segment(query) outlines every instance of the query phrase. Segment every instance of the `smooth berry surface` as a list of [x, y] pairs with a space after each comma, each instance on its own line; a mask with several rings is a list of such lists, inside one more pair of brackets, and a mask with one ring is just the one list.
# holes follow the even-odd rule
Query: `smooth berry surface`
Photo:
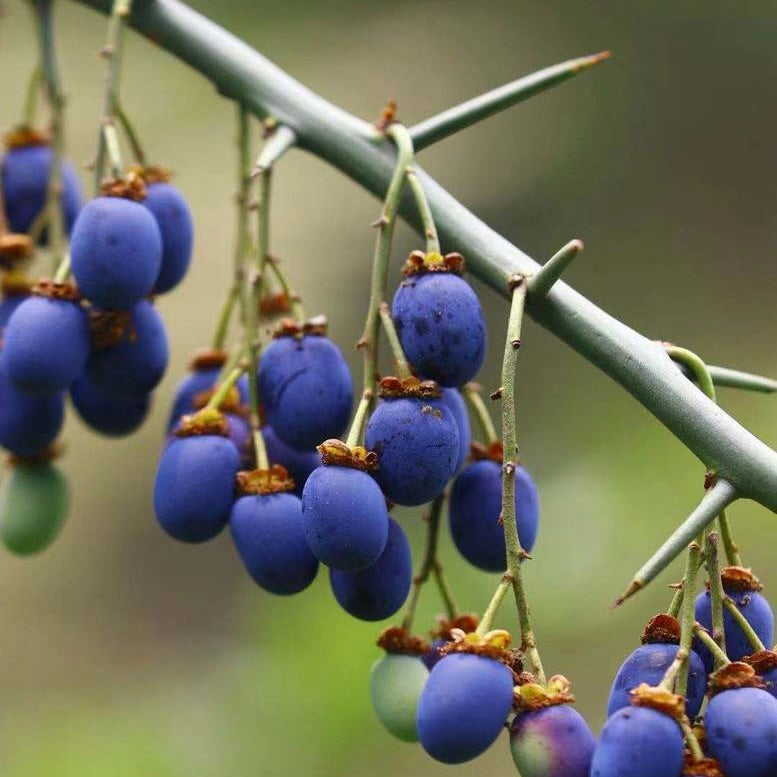
[[429, 671], [417, 656], [402, 654], [386, 654], [375, 662], [370, 673], [370, 694], [373, 708], [379, 720], [392, 735], [405, 742], [417, 742], [416, 717], [419, 697], [429, 676]]
[[400, 284], [392, 304], [392, 315], [404, 352], [417, 374], [436, 381], [444, 386], [458, 387], [473, 379], [482, 366], [486, 350], [487, 335], [482, 310], [477, 296], [467, 282], [457, 275], [448, 273], [430, 273], [425, 275], [410, 277]]
[[228, 521], [234, 498], [235, 477], [240, 463], [236, 448], [228, 438], [214, 435], [202, 435], [174, 439], [164, 450], [157, 469], [154, 491], [154, 506], [157, 518], [163, 529], [174, 538], [186, 542], [194, 543], [208, 540], [220, 533]]
[[425, 751], [436, 760], [450, 764], [461, 763], [473, 759], [487, 750], [499, 736], [512, 705], [513, 693], [513, 675], [506, 666], [492, 659], [464, 653], [454, 653], [443, 658], [432, 670], [420, 698], [416, 722], [419, 739]]
[[312, 472], [321, 465], [321, 457], [317, 450], [305, 451], [300, 451], [286, 444], [275, 432], [272, 427], [266, 424], [261, 428], [270, 462], [280, 464], [286, 468], [295, 483], [295, 493], [301, 497], [306, 480]]
[[2, 357], [8, 378], [18, 390], [33, 394], [52, 394], [66, 390], [84, 367], [89, 353], [89, 332], [86, 314], [78, 303], [59, 299], [30, 296], [12, 314], [4, 331]]
[[0, 334], [6, 325], [12, 314], [16, 309], [29, 295], [23, 294], [18, 295], [4, 296], [0, 301]]
[[[167, 427], [169, 431], [176, 427], [182, 416], [194, 412], [195, 408], [194, 402], [197, 396], [213, 389], [218, 379], [221, 369], [216, 368], [194, 370], [187, 374], [179, 383], [174, 392], [173, 405], [170, 412]], [[248, 399], [248, 377], [244, 375], [237, 381], [236, 386], [239, 392], [241, 403], [246, 403]]]
[[151, 402], [148, 395], [126, 398], [109, 395], [92, 383], [88, 375], [82, 374], [73, 383], [70, 388], [70, 397], [79, 416], [92, 430], [109, 437], [122, 437], [130, 434], [139, 428], [147, 417]]
[[583, 717], [571, 705], [563, 704], [518, 714], [510, 728], [510, 745], [513, 758], [521, 777], [588, 777], [595, 744], [595, 739]]
[[471, 437], [471, 430], [469, 414], [465, 401], [460, 391], [454, 388], [443, 388], [440, 399], [451, 411], [459, 433], [459, 449], [454, 472], [460, 471], [470, 453]]
[[379, 466], [374, 476], [388, 498], [397, 504], [411, 506], [427, 503], [440, 494], [453, 474], [459, 454], [459, 433], [452, 413], [444, 403], [436, 399], [396, 398], [381, 401], [368, 421], [365, 435], [366, 447], [379, 455]]
[[319, 466], [308, 478], [303, 491], [302, 501], [305, 536], [312, 552], [321, 562], [335, 569], [354, 571], [365, 568], [377, 561], [386, 546], [389, 530], [389, 520], [385, 499], [378, 486], [369, 474], [353, 468], [335, 466]]
[[764, 672], [760, 675], [766, 686], [765, 690], [773, 696], [777, 698], [777, 666]]
[[160, 270], [162, 254], [162, 241], [159, 228], [151, 212], [141, 204], [124, 198], [100, 196], [90, 201], [81, 211], [73, 228], [71, 239], [71, 260], [73, 274], [82, 293], [93, 303], [101, 308], [127, 310], [151, 292]]
[[353, 390], [350, 372], [340, 350], [327, 337], [306, 335], [301, 338], [281, 337], [276, 339], [262, 352], [259, 368], [259, 389], [267, 420], [279, 437], [289, 445], [299, 450], [310, 450], [327, 439], [340, 437], [348, 424], [353, 402]]
[[307, 545], [302, 524], [302, 507], [298, 497], [290, 492], [264, 495], [247, 495], [238, 499], [232, 509], [229, 524], [232, 537], [239, 554], [247, 570], [256, 583], [268, 592], [279, 595], [287, 595], [299, 593], [310, 585], [316, 576], [319, 564]]
[[[499, 522], [502, 497], [502, 469], [498, 462], [483, 459], [467, 465], [454, 481], [449, 502], [449, 521], [452, 539], [462, 556], [475, 566], [486, 571], [504, 571], [506, 554], [503, 527]], [[537, 490], [532, 478], [524, 468], [519, 466], [515, 471], [515, 499], [516, 523], [522, 547], [530, 552], [536, 541], [539, 523], [539, 502]]]
[[407, 597], [412, 583], [412, 561], [409, 543], [404, 531], [393, 519], [389, 518], [389, 528], [387, 541], [384, 550], [376, 561], [367, 568], [357, 571], [330, 570], [330, 582], [335, 598], [343, 609], [356, 618], [367, 621], [382, 620], [391, 616], [401, 608]]
[[740, 688], [725, 691], [714, 696], [709, 703], [705, 716], [705, 726], [708, 746], [711, 753], [719, 762], [726, 777], [774, 777], [777, 773], [777, 699], [765, 691], [757, 688]]

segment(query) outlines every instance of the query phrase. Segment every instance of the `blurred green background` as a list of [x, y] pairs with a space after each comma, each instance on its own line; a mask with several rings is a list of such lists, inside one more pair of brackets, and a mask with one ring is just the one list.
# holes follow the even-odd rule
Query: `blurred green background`
[[[410, 123], [512, 78], [569, 57], [611, 48], [613, 60], [552, 91], [422, 153], [421, 163], [468, 206], [535, 257], [543, 259], [572, 237], [584, 238], [588, 248], [567, 279], [602, 306], [649, 336], [686, 344], [714, 363], [777, 374], [777, 313], [775, 195], [777, 91], [777, 14], [772, 3], [539, 1], [253, 2], [201, 0], [193, 3], [326, 97], [362, 117], [374, 118], [388, 97], [398, 98], [402, 119]], [[380, 626], [353, 622], [333, 604], [325, 574], [303, 595], [286, 601], [261, 593], [242, 570], [227, 535], [200, 548], [178, 545], [159, 531], [150, 508], [150, 493], [168, 402], [193, 349], [207, 342], [230, 270], [235, 166], [233, 110], [203, 79], [132, 32], [128, 37], [123, 98], [154, 158], [174, 169], [196, 217], [197, 241], [194, 267], [178, 292], [159, 301], [173, 344], [172, 362], [148, 423], [130, 440], [106, 443], [71, 417], [64, 433], [74, 508], [58, 542], [38, 559], [0, 558], [0, 768], [6, 777], [101, 777], [247, 775], [437, 775], [446, 771], [415, 747], [396, 743], [379, 727], [368, 704], [367, 679]], [[612, 675], [648, 617], [666, 604], [677, 567], [619, 612], [608, 607], [629, 577], [700, 497], [703, 466], [618, 387], [542, 330], [528, 323], [520, 362], [519, 411], [524, 460], [542, 490], [542, 530], [527, 577], [546, 668], [572, 677], [580, 709], [598, 730]], [[272, 240], [312, 312], [327, 312], [333, 335], [357, 368], [354, 346], [365, 310], [376, 201], [316, 159], [294, 152], [276, 174]], [[105, 19], [73, 2], [59, 2], [57, 12], [60, 55], [68, 99], [68, 155], [80, 164], [93, 156], [104, 73], [96, 52], [104, 41]], [[17, 121], [36, 46], [25, 2], [6, 0], [0, 20], [0, 119], [5, 129]], [[772, 591], [777, 584], [774, 517], [756, 505], [743, 502], [730, 511], [747, 560]], [[766, 442], [777, 446], [777, 399], [722, 390], [720, 401]], [[496, 581], [463, 565], [445, 539], [442, 552], [464, 609], [481, 611]], [[481, 288], [493, 338], [482, 383], [495, 387], [506, 308], [502, 300]], [[504, 739], [481, 760], [458, 768], [458, 774], [513, 773]], [[440, 605], [430, 588], [419, 623], [430, 625]], [[404, 227], [397, 233], [396, 264], [416, 242]], [[422, 538], [416, 512], [401, 514], [417, 549]], [[513, 610], [505, 605], [499, 625], [515, 627]]]

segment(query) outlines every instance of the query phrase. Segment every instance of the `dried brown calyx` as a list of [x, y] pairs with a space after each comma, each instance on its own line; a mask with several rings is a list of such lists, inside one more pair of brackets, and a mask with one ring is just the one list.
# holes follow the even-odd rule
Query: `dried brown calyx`
[[[250, 410], [241, 404], [241, 398], [240, 393], [236, 386], [232, 386], [220, 403], [219, 410], [224, 413], [229, 413], [243, 417], [247, 417]], [[192, 402], [194, 409], [198, 410], [204, 408], [217, 391], [216, 387], [197, 393], [194, 397]]]
[[375, 127], [380, 133], [385, 133], [389, 126], [397, 121], [397, 112], [398, 106], [396, 100], [390, 99], [382, 109], [380, 117], [375, 123]]
[[679, 722], [685, 721], [685, 701], [683, 696], [675, 694], [665, 689], [642, 683], [630, 692], [630, 701], [633, 706], [648, 707], [667, 715]]
[[716, 760], [712, 758], [706, 758], [695, 760], [690, 752], [686, 750], [684, 758], [683, 777], [724, 777], [724, 773]]
[[41, 464], [52, 461], [62, 456], [65, 450], [64, 446], [60, 441], [55, 441], [31, 456], [21, 456], [14, 454], [9, 454], [7, 458], [8, 464], [13, 467], [22, 465]]
[[32, 257], [34, 253], [34, 244], [32, 240], [28, 235], [21, 233], [8, 233], [0, 235], [0, 268], [8, 270], [12, 269], [22, 262]]
[[386, 376], [379, 381], [378, 396], [383, 399], [411, 398], [420, 399], [434, 399], [441, 397], [441, 389], [436, 382], [429, 380], [421, 380], [414, 376], [409, 377], [401, 380], [392, 376]]
[[327, 318], [323, 315], [319, 315], [302, 322], [297, 321], [291, 318], [283, 318], [278, 324], [272, 334], [273, 338], [288, 337], [295, 337], [300, 338], [307, 335], [318, 336], [326, 336], [328, 331], [328, 323]]
[[721, 577], [723, 585], [727, 592], [756, 592], [761, 591], [763, 587], [758, 578], [754, 575], [750, 569], [736, 566], [729, 566], [721, 569]]
[[777, 652], [770, 650], [763, 650], [756, 652], [749, 656], [744, 657], [742, 661], [753, 667], [757, 674], [761, 675], [774, 669], [777, 668]]
[[575, 698], [571, 692], [571, 685], [569, 680], [560, 674], [551, 677], [545, 686], [532, 681], [517, 685], [514, 689], [513, 709], [518, 713], [527, 712], [557, 705], [575, 703]]
[[238, 494], [243, 495], [266, 495], [293, 491], [295, 487], [295, 482], [290, 476], [286, 468], [278, 464], [273, 464], [267, 469], [258, 468], [251, 470], [238, 472], [236, 476]]
[[125, 178], [116, 178], [103, 181], [100, 187], [101, 196], [123, 198], [138, 202], [141, 202], [146, 199], [147, 195], [146, 185], [142, 177], [134, 173], [130, 172]]
[[376, 644], [387, 653], [392, 654], [402, 654], [418, 656], [426, 654], [430, 649], [429, 643], [420, 637], [411, 635], [404, 629], [400, 627], [387, 627], [379, 636]]
[[226, 363], [228, 357], [228, 353], [222, 349], [212, 348], [203, 348], [196, 351], [190, 360], [189, 365], [190, 370], [195, 371], [201, 371], [220, 368]]
[[152, 165], [145, 166], [141, 165], [133, 165], [129, 168], [129, 172], [139, 177], [147, 184], [165, 182], [169, 182], [172, 177], [172, 171], [162, 166]]
[[432, 273], [450, 273], [458, 275], [462, 275], [464, 271], [464, 259], [462, 255], [456, 252], [443, 255], [437, 252], [426, 253], [417, 249], [409, 255], [401, 270], [404, 278]]
[[180, 438], [210, 435], [228, 437], [230, 430], [228, 420], [220, 411], [213, 408], [206, 407], [193, 414], [183, 416], [174, 432], [175, 436]]
[[131, 313], [127, 311], [114, 311], [90, 310], [88, 317], [92, 345], [99, 350], [115, 346], [125, 340], [133, 341], [137, 339], [137, 334], [133, 326]]
[[262, 316], [274, 316], [291, 312], [291, 301], [285, 292], [281, 291], [263, 296], [259, 304], [259, 311]]
[[468, 633], [476, 631], [479, 621], [479, 616], [472, 613], [463, 613], [452, 618], [448, 618], [441, 616], [438, 617], [438, 628], [431, 632], [431, 636], [436, 639], [442, 639], [447, 640], [451, 639], [451, 632], [455, 629]]
[[356, 469], [367, 472], [377, 470], [379, 466], [377, 453], [367, 450], [361, 446], [350, 447], [345, 443], [336, 439], [329, 439], [320, 444], [317, 449], [321, 455], [322, 464], [326, 466], [338, 466]]
[[32, 295], [61, 300], [76, 302], [82, 299], [81, 295], [77, 287], [74, 283], [68, 281], [64, 282], [57, 282], [47, 279], [40, 279], [32, 286]]
[[27, 276], [17, 272], [11, 272], [4, 275], [0, 281], [0, 293], [4, 297], [29, 296], [32, 293], [33, 283]]
[[501, 465], [503, 462], [503, 446], [501, 441], [495, 441], [487, 446], [479, 442], [472, 442], [470, 446], [470, 455], [474, 461], [483, 460], [491, 460]]
[[4, 138], [4, 142], [7, 149], [11, 149], [32, 146], [45, 146], [50, 144], [50, 135], [44, 131], [36, 129], [32, 127], [22, 125], [5, 134]]
[[492, 630], [483, 635], [473, 632], [466, 633], [458, 629], [451, 629], [451, 641], [440, 647], [440, 653], [444, 655], [455, 653], [468, 653], [496, 660], [511, 668], [514, 662], [514, 653], [509, 649], [512, 639], [510, 633], [504, 630]]
[[710, 697], [727, 690], [749, 687], [765, 689], [765, 684], [761, 678], [757, 676], [755, 668], [747, 663], [738, 661], [726, 664], [710, 675], [708, 683], [708, 693]]
[[660, 613], [649, 620], [641, 636], [641, 644], [680, 644], [681, 628], [679, 621], [675, 618], [665, 613]]

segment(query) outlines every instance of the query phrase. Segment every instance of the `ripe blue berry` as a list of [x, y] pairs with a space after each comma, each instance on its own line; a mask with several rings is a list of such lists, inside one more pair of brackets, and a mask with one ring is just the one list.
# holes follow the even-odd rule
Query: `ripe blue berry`
[[770, 650], [762, 650], [754, 653], [746, 658], [745, 662], [754, 668], [756, 672], [765, 685], [765, 690], [773, 696], [777, 697], [777, 652]]
[[743, 687], [724, 691], [712, 697], [705, 715], [705, 725], [709, 750], [719, 762], [726, 777], [774, 777], [777, 773], [777, 700], [767, 692], [758, 688]]
[[[505, 548], [503, 528], [499, 521], [502, 497], [502, 468], [498, 462], [488, 459], [483, 459], [467, 465], [454, 481], [449, 502], [449, 516], [451, 535], [458, 550], [471, 564], [483, 570], [496, 572], [505, 569]], [[537, 536], [539, 517], [539, 507], [537, 490], [532, 478], [524, 468], [519, 466], [515, 471], [515, 500], [516, 522], [522, 547], [529, 552], [533, 547]]]
[[15, 465], [6, 484], [0, 502], [0, 538], [7, 549], [17, 554], [26, 555], [40, 552], [50, 545], [59, 533], [68, 512], [68, 489], [66, 480], [57, 467], [49, 462], [25, 463]]
[[89, 350], [89, 330], [86, 314], [78, 302], [71, 299], [35, 295], [28, 298], [14, 311], [4, 331], [2, 356], [8, 378], [18, 390], [33, 394], [54, 394], [65, 390], [80, 373], [86, 362]]
[[419, 741], [416, 729], [416, 717], [419, 698], [429, 675], [429, 671], [418, 657], [413, 655], [388, 653], [376, 661], [370, 672], [370, 692], [373, 708], [380, 721], [389, 732], [400, 740], [407, 742]]
[[162, 241], [159, 228], [152, 214], [138, 202], [119, 197], [100, 196], [92, 200], [82, 209], [74, 226], [71, 239], [71, 258], [73, 274], [83, 295], [100, 308], [126, 310], [150, 293], [159, 274], [162, 254]]
[[320, 466], [311, 473], [304, 487], [302, 500], [305, 535], [311, 551], [323, 563], [335, 569], [354, 571], [370, 566], [378, 559], [386, 546], [389, 530], [389, 520], [384, 496], [375, 481], [366, 472], [343, 466]]
[[0, 301], [0, 333], [1, 333], [13, 313], [16, 309], [24, 300], [28, 298], [29, 294], [15, 294], [11, 295], [4, 295]]
[[428, 670], [431, 671], [438, 662], [443, 658], [443, 654], [440, 649], [450, 641], [442, 638], [437, 638], [432, 643], [429, 650], [420, 658]]
[[302, 337], [279, 336], [262, 352], [259, 368], [259, 388], [267, 420], [279, 437], [290, 446], [299, 450], [309, 450], [326, 439], [338, 437], [345, 430], [351, 411], [353, 398], [351, 376], [341, 352], [327, 337], [307, 334]]
[[422, 692], [417, 713], [417, 731], [424, 750], [438, 761], [453, 764], [468, 761], [485, 752], [498, 737], [503, 728], [513, 700], [513, 679], [511, 671], [504, 665], [492, 659], [467, 653], [453, 653], [442, 659], [433, 669]]
[[286, 595], [299, 593], [311, 584], [318, 572], [318, 561], [312, 554], [306, 542], [302, 521], [302, 507], [298, 497], [290, 493], [252, 494], [240, 497], [232, 508], [229, 525], [232, 537], [239, 554], [250, 575], [259, 586], [273, 594]]
[[683, 767], [683, 736], [679, 725], [670, 717], [652, 708], [633, 706], [621, 709], [607, 720], [594, 751], [589, 777], [680, 777]]
[[294, 493], [301, 497], [305, 483], [311, 472], [321, 465], [321, 457], [317, 450], [307, 451], [299, 451], [289, 446], [279, 438], [270, 425], [266, 424], [262, 427], [262, 431], [269, 459], [273, 463], [283, 465], [295, 483]]
[[[140, 300], [132, 309], [129, 316], [118, 337], [107, 343], [92, 338], [92, 351], [87, 361], [86, 370], [92, 384], [108, 395], [123, 398], [136, 398], [150, 393], [162, 379], [168, 363], [169, 355], [168, 340], [163, 320], [152, 304], [146, 300]], [[107, 314], [93, 312], [92, 321]]]
[[[52, 149], [46, 145], [25, 145], [9, 149], [2, 160], [1, 168], [2, 184], [6, 214], [11, 232], [21, 233], [28, 232], [37, 215], [41, 212], [45, 204], [50, 170], [53, 158]], [[78, 177], [72, 165], [63, 161], [61, 168], [62, 193], [61, 198], [65, 229], [69, 233], [77, 216], [81, 203], [81, 192]]]
[[409, 276], [399, 286], [392, 304], [392, 315], [404, 352], [418, 374], [446, 386], [460, 386], [473, 379], [482, 365], [486, 350], [486, 327], [478, 298], [470, 286], [458, 275], [446, 271]]
[[129, 398], [117, 397], [106, 393], [94, 385], [86, 374], [81, 374], [70, 387], [70, 396], [77, 413], [86, 424], [96, 432], [111, 437], [122, 437], [130, 434], [140, 427], [147, 415], [150, 407], [150, 398], [147, 394]]
[[595, 740], [584, 718], [570, 704], [559, 704], [518, 714], [513, 721], [510, 730], [510, 745], [514, 761], [521, 777], [588, 777], [595, 744]]
[[368, 567], [358, 571], [330, 570], [330, 582], [335, 598], [343, 609], [356, 618], [368, 621], [384, 620], [398, 611], [406, 599], [412, 583], [412, 561], [409, 543], [404, 531], [393, 519], [389, 518], [388, 538], [384, 550], [376, 561]]
[[162, 253], [160, 269], [154, 287], [154, 292], [159, 294], [167, 292], [179, 284], [188, 270], [191, 258], [193, 238], [193, 226], [191, 214], [186, 200], [177, 188], [163, 181], [149, 183], [147, 187], [147, 197], [142, 203], [153, 214], [160, 231], [162, 242]]
[[374, 476], [388, 498], [397, 504], [411, 506], [423, 504], [432, 500], [441, 493], [454, 472], [459, 453], [459, 433], [450, 409], [438, 399], [400, 397], [383, 399], [378, 405], [366, 427], [365, 439], [367, 448], [376, 452], [379, 458], [379, 467]]
[[[619, 709], [630, 706], [630, 691], [643, 683], [654, 686], [659, 684], [665, 672], [675, 659], [679, 647], [675, 644], [654, 643], [641, 645], [628, 656], [619, 669], [613, 681], [608, 701], [607, 716], [611, 716]], [[689, 653], [689, 670], [686, 700], [686, 712], [691, 719], [698, 714], [706, 692], [706, 672], [703, 662], [695, 651]]]
[[455, 467], [455, 472], [459, 471], [463, 465], [470, 451], [471, 439], [471, 431], [469, 415], [465, 401], [458, 389], [452, 388], [443, 388], [440, 399], [450, 410], [456, 423], [459, 435], [459, 449]]

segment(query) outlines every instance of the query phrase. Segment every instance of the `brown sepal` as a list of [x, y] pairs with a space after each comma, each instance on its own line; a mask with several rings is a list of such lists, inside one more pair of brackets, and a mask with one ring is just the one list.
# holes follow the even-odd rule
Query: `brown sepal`
[[419, 656], [427, 653], [431, 648], [430, 644], [421, 637], [410, 635], [404, 628], [391, 626], [383, 630], [379, 636], [376, 644], [387, 653], [392, 654], [403, 654]]
[[761, 678], [757, 676], [754, 667], [746, 663], [737, 661], [723, 666], [710, 675], [708, 683], [708, 693], [710, 697], [727, 690], [748, 687], [765, 689], [765, 684]]
[[440, 652], [443, 656], [455, 653], [468, 653], [495, 660], [511, 667], [514, 660], [513, 652], [509, 648], [511, 641], [511, 634], [504, 630], [493, 630], [483, 635], [474, 632], [466, 633], [458, 629], [452, 629], [451, 634], [451, 641], [440, 647]]
[[426, 253], [416, 249], [409, 256], [401, 270], [404, 278], [432, 273], [448, 273], [462, 275], [464, 271], [464, 259], [462, 255], [456, 252], [443, 255], [437, 252]]
[[641, 636], [641, 644], [679, 644], [680, 641], [681, 629], [679, 621], [675, 618], [665, 613], [661, 613], [651, 618], [647, 624]]
[[280, 291], [266, 295], [260, 300], [259, 307], [260, 314], [264, 316], [273, 316], [291, 312], [291, 302], [288, 296], [285, 292]]
[[141, 178], [145, 184], [160, 183], [164, 183], [169, 182], [172, 177], [172, 171], [162, 166], [152, 165], [147, 166], [139, 165], [133, 165], [129, 167], [129, 172]]
[[770, 650], [762, 650], [745, 657], [741, 660], [754, 668], [757, 674], [761, 675], [766, 672], [770, 671], [777, 668], [777, 652]]
[[472, 442], [470, 446], [470, 453], [471, 457], [474, 461], [483, 460], [491, 460], [501, 465], [503, 462], [503, 446], [501, 441], [495, 441], [487, 446], [479, 442]]
[[630, 701], [632, 706], [649, 707], [669, 716], [681, 723], [685, 718], [685, 701], [683, 696], [675, 694], [665, 689], [642, 683], [630, 692]]
[[316, 447], [321, 456], [322, 464], [326, 466], [338, 466], [351, 468], [367, 472], [377, 470], [379, 466], [377, 453], [367, 450], [361, 446], [350, 447], [345, 443], [336, 439], [328, 439]]
[[286, 468], [279, 464], [272, 464], [269, 469], [256, 469], [238, 472], [236, 476], [238, 494], [244, 495], [265, 495], [293, 491], [295, 487], [295, 482], [290, 476]]
[[378, 396], [383, 399], [411, 398], [422, 399], [432, 399], [441, 397], [441, 389], [436, 382], [429, 380], [422, 381], [414, 375], [402, 380], [392, 376], [387, 376], [380, 380], [378, 392]]
[[132, 341], [137, 340], [137, 335], [133, 326], [131, 313], [127, 311], [101, 310], [90, 310], [88, 316], [91, 342], [95, 349], [100, 350], [115, 346], [125, 339]]
[[11, 149], [32, 146], [45, 146], [50, 144], [50, 135], [44, 131], [25, 125], [20, 125], [4, 135], [4, 142], [7, 149]]
[[184, 415], [174, 433], [176, 437], [182, 438], [196, 436], [212, 435], [216, 436], [229, 437], [230, 430], [228, 420], [220, 411], [210, 408], [204, 408], [193, 414]]
[[33, 283], [28, 277], [18, 272], [12, 272], [4, 274], [0, 280], [0, 293], [5, 297], [27, 296], [32, 293]]
[[458, 629], [466, 633], [473, 632], [476, 630], [479, 623], [479, 619], [478, 615], [471, 613], [463, 613], [451, 618], [447, 618], [443, 616], [438, 616], [438, 629], [431, 631], [431, 636], [436, 639], [443, 639], [447, 640], [451, 639], [451, 630]]
[[568, 679], [561, 675], [555, 675], [550, 678], [545, 687], [535, 682], [529, 682], [523, 683], [514, 688], [513, 710], [517, 713], [527, 712], [563, 704], [570, 704], [575, 702], [575, 697], [570, 691], [571, 685]]
[[0, 235], [0, 268], [8, 270], [13, 268], [21, 262], [32, 257], [35, 249], [33, 241], [27, 234], [21, 233], [8, 233]]
[[684, 765], [682, 773], [684, 777], [724, 777], [724, 773], [716, 760], [712, 758], [706, 758], [696, 761], [691, 753], [686, 750], [684, 757]]
[[72, 282], [56, 282], [52, 280], [43, 278], [38, 280], [32, 287], [32, 295], [68, 301], [76, 302], [80, 301], [82, 297], [76, 285]]
[[272, 333], [273, 338], [290, 337], [300, 338], [306, 335], [323, 336], [327, 336], [328, 326], [327, 318], [323, 315], [319, 315], [311, 318], [303, 322], [299, 322], [291, 318], [282, 318]]
[[723, 585], [728, 592], [757, 592], [762, 591], [763, 587], [758, 578], [754, 575], [750, 569], [736, 566], [729, 566], [721, 569], [721, 577]]
[[[232, 386], [228, 391], [225, 397], [221, 402], [219, 408], [222, 413], [229, 413], [243, 417], [249, 416], [249, 411], [245, 406], [241, 405], [241, 398], [240, 393], [236, 386]], [[192, 403], [194, 409], [197, 410], [204, 408], [216, 392], [217, 388], [211, 388], [198, 393], [194, 397]]]
[[189, 364], [189, 369], [193, 371], [202, 371], [222, 367], [228, 359], [228, 353], [222, 349], [212, 348], [201, 348], [196, 351], [191, 358]]
[[124, 178], [112, 179], [104, 180], [100, 186], [101, 196], [123, 198], [138, 202], [145, 200], [147, 195], [146, 185], [142, 177], [134, 173], [130, 173]]
[[375, 127], [379, 132], [384, 133], [391, 124], [397, 122], [397, 101], [394, 99], [390, 99], [382, 109], [380, 117], [375, 123]]

